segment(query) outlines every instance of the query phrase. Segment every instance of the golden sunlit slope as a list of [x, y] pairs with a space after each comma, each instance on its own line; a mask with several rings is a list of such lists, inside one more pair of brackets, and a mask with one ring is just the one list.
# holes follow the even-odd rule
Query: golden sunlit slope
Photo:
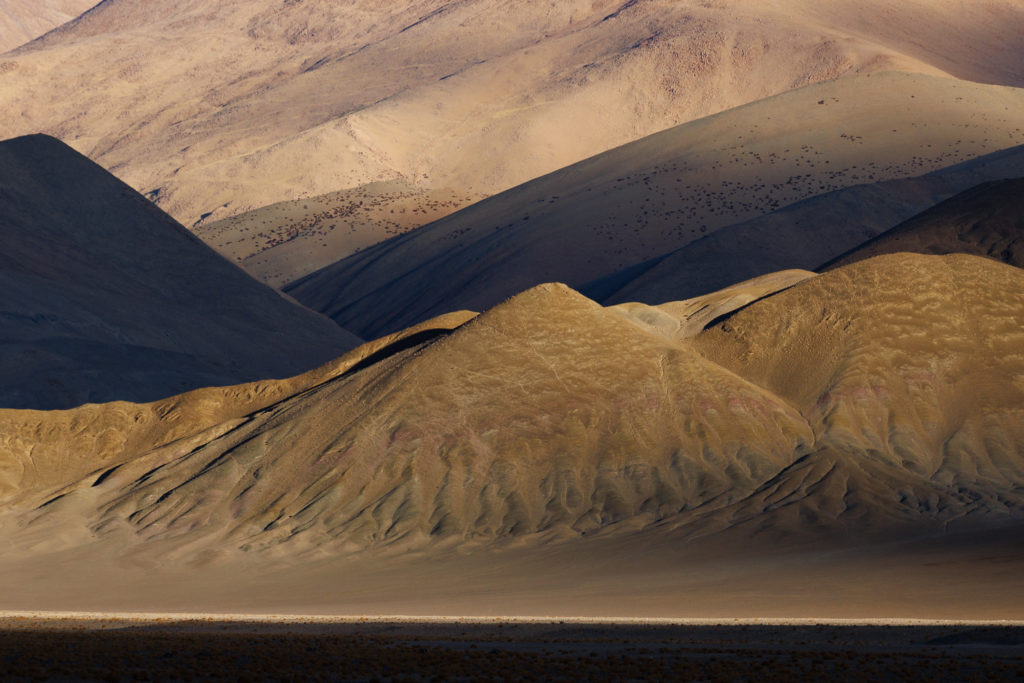
[[470, 312], [454, 312], [360, 346], [340, 357], [302, 375], [282, 380], [266, 380], [233, 386], [204, 388], [146, 404], [123, 402], [88, 405], [66, 410], [0, 410], [0, 502], [7, 504], [32, 498], [81, 477], [98, 476], [107, 469], [120, 465], [135, 455], [172, 444], [181, 449], [197, 445], [248, 421], [249, 415], [355, 369], [364, 367], [401, 349], [421, 343], [461, 324], [476, 315]]
[[[400, 328], [452, 308], [480, 310], [539, 282], [558, 280], [575, 287], [688, 244], [720, 228], [776, 210], [801, 199], [853, 185], [915, 176], [1024, 142], [1024, 90], [982, 85], [929, 76], [883, 73], [816, 84], [665, 131], [586, 160], [483, 201], [440, 221], [367, 249], [286, 287], [297, 299], [367, 337]], [[701, 292], [682, 292], [679, 299]], [[816, 237], [828, 244], [828, 233]]]
[[360, 342], [355, 336], [253, 279], [220, 256], [117, 178], [55, 139], [39, 135], [0, 142], [0, 320], [0, 407], [65, 408], [87, 402], [157, 399], [199, 387], [294, 375], [330, 360]]
[[362, 186], [375, 181], [402, 179], [413, 185], [474, 193], [493, 193], [670, 126], [805, 85], [847, 75], [890, 69], [961, 76], [1008, 85], [1024, 84], [1024, 71], [1014, 59], [1024, 28], [1024, 14], [1016, 0], [987, 0], [984, 9], [954, 1], [860, 4], [858, 11], [837, 0], [746, 0], [728, 3], [601, 0], [501, 2], [497, 0], [369, 2], [239, 0], [231, 3], [106, 0], [82, 18], [5, 58], [0, 69], [0, 127], [9, 135], [43, 132], [58, 136], [154, 198], [187, 227], [276, 202]]
[[[918, 177], [857, 185], [816, 196], [790, 205], [771, 213], [728, 226], [672, 252], [604, 277], [581, 288], [585, 294], [605, 304], [636, 301], [659, 303], [715, 290], [739, 280], [790, 268], [819, 269], [822, 265], [958, 193], [985, 182], [1019, 176], [1024, 170], [1024, 145], [990, 154]], [[969, 251], [976, 254], [965, 243], [962, 247], [944, 252]]]
[[674, 339], [684, 339], [696, 336], [717, 319], [753, 302], [793, 286], [809, 278], [817, 276], [813, 272], [801, 270], [788, 270], [765, 275], [727, 287], [721, 290], [682, 301], [673, 301], [654, 306], [638, 302], [628, 302], [608, 308], [655, 330], [659, 334]]
[[969, 253], [996, 259], [1018, 267], [1024, 267], [1024, 179], [1017, 178], [983, 184], [960, 194], [909, 220], [835, 260], [829, 267], [837, 267], [882, 254], [905, 252], [932, 254]]
[[573, 536], [630, 519], [653, 521], [726, 493], [750, 490], [787, 465], [809, 444], [810, 434], [800, 416], [774, 397], [703, 359], [690, 348], [652, 334], [561, 285], [544, 285], [519, 295], [422, 348], [404, 351], [359, 372], [348, 374], [271, 407], [205, 445], [186, 443], [133, 458], [93, 487], [94, 479], [46, 507], [47, 513], [96, 505], [90, 525], [98, 533], [118, 531], [151, 540], [215, 547], [274, 547], [283, 554], [334, 544], [334, 551], [401, 540], [420, 544], [452, 537], [486, 540], [545, 531]]
[[71, 20], [96, 4], [98, 0], [6, 0], [0, 7], [0, 53], [4, 53], [32, 40], [62, 24]]
[[942, 520], [946, 528], [1019, 519], [1021, 513], [1022, 441], [1024, 434], [1024, 358], [1020, 343], [1024, 329], [1024, 271], [992, 260], [967, 255], [933, 256], [897, 254], [869, 259], [826, 273], [738, 311], [695, 339], [696, 348], [707, 357], [772, 392], [800, 411], [815, 432], [816, 452], [786, 477], [768, 482], [761, 493], [746, 500], [739, 513], [755, 527], [764, 525], [762, 502], [786, 516], [794, 529], [829, 519], [844, 520], [849, 532], [922, 516]]
[[[83, 452], [62, 486], [40, 472], [61, 461], [62, 438], [32, 442], [31, 427], [5, 446], [5, 462], [22, 462], [22, 480], [10, 465], [7, 527], [18, 553], [107, 539], [134, 553], [165, 553], [185, 559], [261, 549], [270, 558], [326, 557], [372, 547], [436, 548], [520, 538], [525, 547], [592, 536], [654, 534], [646, 551], [656, 557], [665, 538], [719, 537], [728, 557], [740, 557], [751, 538], [798, 543], [802, 538], [907, 539], [944, 530], [998, 528], [1021, 521], [1024, 427], [1024, 271], [985, 258], [899, 254], [871, 259], [818, 276], [794, 272], [739, 285], [731, 291], [655, 310], [601, 307], [562, 285], [537, 286], [476, 317], [468, 313], [349, 356], [313, 380], [293, 380], [294, 395], [237, 410], [240, 420], [196, 422], [204, 431], [150, 451], [142, 439], [92, 460]], [[53, 414], [7, 411], [8, 432], [32, 419], [116, 439], [120, 429], [97, 407]], [[174, 410], [209, 395], [181, 396]], [[701, 306], [719, 307], [713, 319], [699, 317]], [[691, 326], [662, 325], [669, 317]]]

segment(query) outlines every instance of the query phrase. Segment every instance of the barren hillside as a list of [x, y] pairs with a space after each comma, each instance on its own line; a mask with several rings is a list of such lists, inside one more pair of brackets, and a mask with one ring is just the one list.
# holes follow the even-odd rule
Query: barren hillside
[[[437, 322], [351, 354], [315, 374], [259, 389], [231, 388], [187, 394], [165, 408], [136, 408], [148, 431], [132, 431], [132, 446], [79, 454], [61, 487], [45, 467], [67, 461], [60, 431], [75, 423], [80, 444], [90, 431], [110, 440], [135, 419], [123, 405], [89, 407], [66, 413], [5, 412], [9, 499], [45, 503], [29, 516], [79, 528], [80, 538], [111, 536], [127, 547], [143, 542], [160, 548], [263, 549], [274, 554], [400, 545], [418, 547], [455, 539], [476, 543], [514, 537], [573, 538], [599, 531], [633, 533], [650, 526], [677, 529], [681, 537], [718, 532], [794, 539], [826, 533], [857, 539], [900, 537], [933, 529], [1001, 526], [1019, 519], [1024, 366], [1016, 344], [1024, 319], [1024, 271], [979, 257], [898, 255], [875, 258], [819, 276], [793, 272], [683, 304], [605, 309], [560, 284], [536, 287], [482, 314]], [[48, 422], [54, 431], [28, 451], [21, 434]], [[217, 424], [234, 397], [239, 418]], [[173, 415], [177, 441], [159, 423]], [[190, 413], [195, 433], [182, 432]]]
[[[990, 598], [978, 587], [950, 585], [974, 552], [959, 534], [969, 533], [983, 551], [1005, 553], [1021, 522], [1024, 367], [1018, 339], [1024, 326], [1024, 271], [983, 257], [900, 255], [876, 257], [819, 276], [791, 271], [678, 305], [603, 308], [562, 285], [542, 285], [477, 316], [462, 313], [361, 348], [312, 374], [282, 382], [203, 390], [151, 405], [111, 404], [58, 412], [2, 411], [5, 563], [17, 578], [35, 569], [63, 593], [93, 578], [61, 583], [65, 565], [49, 558], [74, 557], [98, 577], [130, 577], [140, 604], [163, 604], [184, 588], [231, 571], [247, 573], [248, 604], [302, 604], [313, 595], [390, 604], [415, 574], [453, 589], [448, 572], [458, 566], [460, 604], [474, 604], [473, 590], [584, 600], [576, 576], [603, 587], [603, 600], [660, 599], [677, 605], [699, 576], [717, 576], [726, 593], [743, 590], [729, 578], [760, 567], [776, 583], [784, 566], [808, 581], [807, 561], [832, 582], [861, 566], [859, 585], [882, 587], [889, 564], [920, 567], [927, 557], [959, 558], [944, 570], [923, 569], [917, 578], [958, 605], [968, 596]], [[136, 573], [159, 557], [162, 588]], [[828, 600], [804, 584], [802, 600]], [[509, 576], [525, 570], [532, 593]], [[832, 562], [861, 547], [849, 566]], [[427, 596], [404, 605], [438, 605]]]
[[194, 233], [224, 256], [236, 261], [251, 275], [273, 286], [281, 286], [355, 252], [445, 216], [484, 197], [451, 191], [419, 189], [402, 181], [387, 181], [304, 199], [281, 202], [196, 227]]
[[[888, 73], [844, 79], [813, 85], [658, 133], [558, 171], [478, 203], [451, 216], [365, 250], [286, 287], [297, 299], [367, 337], [387, 332], [454, 308], [484, 309], [525, 288], [554, 279], [578, 288], [596, 279], [675, 250], [740, 221], [768, 214], [799, 200], [855, 185], [912, 177], [1024, 142], [1024, 89], [996, 87], [928, 76]], [[992, 172], [1020, 176], [1019, 158], [992, 167]], [[808, 242], [829, 246], [835, 239], [825, 227]], [[783, 266], [809, 268], [853, 245], [843, 243], [816, 263]], [[701, 292], [683, 291], [673, 298], [685, 298]], [[764, 272], [739, 275], [744, 279]]]
[[75, 18], [90, 8], [97, 4], [98, 0], [6, 0], [0, 7], [0, 53], [4, 53], [32, 40], [49, 31]]
[[150, 196], [186, 226], [281, 201], [358, 187], [376, 181], [401, 179], [417, 187], [450, 188], [458, 192], [493, 193], [656, 131], [797, 87], [837, 77], [896, 69], [955, 76], [1008, 85], [1024, 84], [1019, 58], [1024, 12], [1015, 0], [987, 0], [983, 5], [952, 2], [858, 3], [783, 0], [722, 3], [602, 0], [598, 2], [524, 2], [416, 0], [340, 4], [318, 0], [282, 4], [261, 0], [224, 3], [106, 0], [86, 16], [5, 59], [0, 70], [0, 127], [9, 136], [42, 131], [60, 138]]
[[[818, 195], [773, 212], [726, 227], [669, 253], [605, 276], [580, 289], [589, 296], [605, 303], [637, 301], [657, 303], [710, 291], [737, 281], [782, 269], [801, 268], [816, 269], [849, 250], [856, 250], [891, 228], [976, 185], [1013, 178], [1024, 172], [1024, 146], [1018, 146], [913, 178], [866, 183]], [[981, 201], [965, 208], [966, 214], [974, 212], [976, 221], [992, 211], [1013, 213], [1005, 197], [995, 197], [996, 205], [989, 209]], [[927, 253], [983, 253], [977, 244], [962, 242], [941, 252], [920, 249], [920, 243], [903, 250]]]

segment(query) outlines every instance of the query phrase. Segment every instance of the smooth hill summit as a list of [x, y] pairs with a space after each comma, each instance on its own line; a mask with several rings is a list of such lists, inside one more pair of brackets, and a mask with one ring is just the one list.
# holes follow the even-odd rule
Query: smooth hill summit
[[172, 395], [192, 388], [291, 375], [311, 369], [359, 343], [357, 338], [257, 281], [221, 257], [124, 183], [56, 139], [37, 134], [0, 143], [0, 236], [4, 245], [0, 258], [0, 314], [4, 320], [0, 336], [0, 407], [52, 409], [115, 400], [145, 401]]

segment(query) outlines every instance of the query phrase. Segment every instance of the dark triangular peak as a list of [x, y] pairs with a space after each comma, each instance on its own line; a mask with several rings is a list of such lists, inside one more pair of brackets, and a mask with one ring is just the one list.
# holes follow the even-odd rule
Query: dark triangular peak
[[356, 344], [359, 339], [252, 278], [221, 257], [126, 184], [58, 140], [41, 134], [0, 142], [0, 329], [0, 407], [63, 408], [86, 402], [154, 399], [197, 387], [298, 374], [332, 358]]

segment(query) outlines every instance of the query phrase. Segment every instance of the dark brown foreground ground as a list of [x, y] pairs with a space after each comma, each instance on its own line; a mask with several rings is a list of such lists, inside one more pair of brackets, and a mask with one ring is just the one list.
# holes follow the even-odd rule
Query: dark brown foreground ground
[[0, 671], [4, 680], [180, 680], [207, 679], [254, 680], [696, 680], [755, 681], [772, 680], [973, 681], [1024, 680], [1024, 626], [933, 626], [761, 625], [640, 625], [564, 623], [250, 623], [207, 621], [126, 622], [117, 620], [71, 621], [5, 618], [0, 625]]

